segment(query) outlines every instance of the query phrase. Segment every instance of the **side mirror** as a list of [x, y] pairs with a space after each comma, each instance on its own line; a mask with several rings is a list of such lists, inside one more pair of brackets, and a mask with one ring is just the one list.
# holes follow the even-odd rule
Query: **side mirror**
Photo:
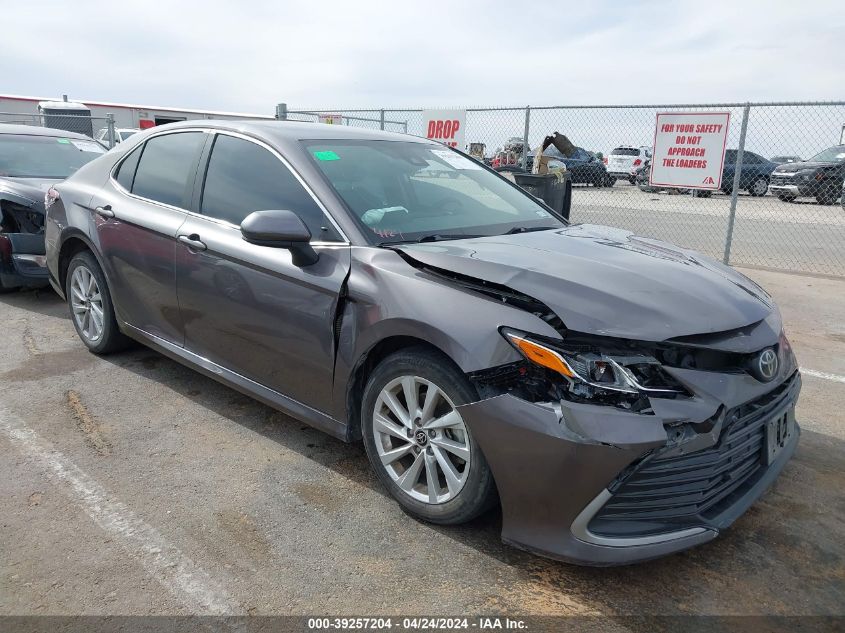
[[263, 210], [251, 213], [241, 222], [241, 231], [243, 239], [251, 244], [287, 249], [291, 251], [293, 264], [300, 267], [311, 265], [317, 262], [319, 255], [310, 245], [311, 235], [310, 231], [297, 214], [288, 210]]

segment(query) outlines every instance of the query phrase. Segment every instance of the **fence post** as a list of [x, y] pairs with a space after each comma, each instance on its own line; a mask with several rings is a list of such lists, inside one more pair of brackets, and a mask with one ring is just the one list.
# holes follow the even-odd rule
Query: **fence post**
[[382, 131], [385, 130], [385, 110], [381, 108], [380, 113], [380, 128]]
[[723, 261], [725, 265], [729, 265], [734, 228], [735, 224], [737, 199], [741, 180], [741, 175], [745, 142], [750, 108], [750, 104], [746, 103], [744, 107], [735, 167], [731, 197], [728, 226]]
[[530, 106], [526, 106], [525, 111], [525, 118], [523, 142], [522, 168], [527, 170], [529, 149], [528, 144], [530, 121]]
[[287, 120], [287, 103], [280, 103], [276, 105], [275, 118], [278, 120]]
[[404, 133], [407, 134], [408, 130], [408, 124], [407, 120], [403, 122]]
[[108, 144], [109, 150], [115, 146], [116, 135], [115, 137], [115, 122], [113, 113], [106, 113], [107, 137]]

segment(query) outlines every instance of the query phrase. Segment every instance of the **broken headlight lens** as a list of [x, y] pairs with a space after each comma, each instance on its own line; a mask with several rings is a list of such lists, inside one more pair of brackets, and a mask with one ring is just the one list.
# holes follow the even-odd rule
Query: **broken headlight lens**
[[528, 361], [559, 374], [569, 383], [569, 390], [577, 395], [590, 396], [598, 392], [660, 396], [669, 397], [687, 392], [680, 384], [664, 371], [660, 363], [653, 357], [644, 353], [602, 350], [600, 340], [588, 345], [579, 342], [570, 346], [566, 340], [555, 343], [517, 331], [503, 328], [501, 333]]

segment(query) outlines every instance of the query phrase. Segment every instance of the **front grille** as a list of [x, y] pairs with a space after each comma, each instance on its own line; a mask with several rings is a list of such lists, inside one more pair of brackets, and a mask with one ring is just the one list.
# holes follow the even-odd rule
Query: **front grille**
[[700, 524], [719, 515], [734, 502], [735, 496], [751, 486], [764, 469], [765, 426], [768, 420], [794, 396], [792, 387], [798, 379], [796, 375], [762, 397], [726, 412], [726, 425], [716, 445], [687, 455], [663, 458], [657, 456], [644, 462], [629, 478], [622, 483], [602, 509], [593, 518], [589, 528], [594, 533], [609, 536], [637, 533], [661, 532]]
[[770, 176], [770, 185], [788, 185], [793, 183], [793, 179], [791, 176], [775, 175]]

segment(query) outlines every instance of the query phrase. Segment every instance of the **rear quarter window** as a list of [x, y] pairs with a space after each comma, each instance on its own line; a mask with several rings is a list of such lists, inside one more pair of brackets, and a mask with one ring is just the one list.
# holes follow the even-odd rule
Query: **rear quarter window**
[[128, 155], [119, 166], [115, 173], [115, 180], [127, 191], [131, 191], [136, 170], [141, 154], [141, 145]]

